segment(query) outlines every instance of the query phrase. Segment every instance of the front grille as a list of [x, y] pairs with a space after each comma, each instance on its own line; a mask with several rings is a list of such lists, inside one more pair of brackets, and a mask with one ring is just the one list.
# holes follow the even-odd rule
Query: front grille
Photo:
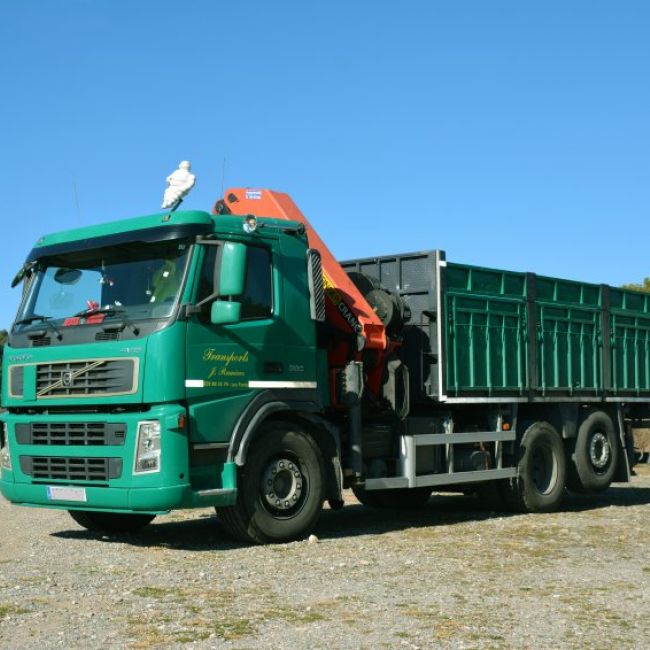
[[134, 393], [137, 385], [136, 359], [106, 359], [63, 362], [37, 365], [37, 397], [41, 399], [73, 396], [116, 395]]
[[40, 347], [49, 346], [51, 343], [51, 338], [46, 336], [44, 337], [39, 337], [31, 339], [32, 341], [32, 347]]
[[122, 472], [122, 460], [118, 458], [84, 458], [40, 456], [20, 456], [20, 464], [22, 472], [34, 479], [62, 480], [74, 482], [81, 481], [105, 482], [114, 478], [119, 478]]
[[92, 445], [97, 446], [123, 445], [126, 437], [126, 423], [88, 422], [42, 422], [29, 424], [23, 423], [15, 425], [15, 433], [18, 444], [84, 446]]

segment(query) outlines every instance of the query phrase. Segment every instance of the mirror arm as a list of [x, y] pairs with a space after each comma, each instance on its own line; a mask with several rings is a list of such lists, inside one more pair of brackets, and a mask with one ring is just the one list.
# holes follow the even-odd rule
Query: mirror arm
[[219, 298], [218, 292], [214, 292], [195, 304], [189, 303], [185, 303], [181, 306], [182, 312], [181, 311], [182, 316], [186, 319], [190, 316], [201, 312], [201, 308], [206, 304]]

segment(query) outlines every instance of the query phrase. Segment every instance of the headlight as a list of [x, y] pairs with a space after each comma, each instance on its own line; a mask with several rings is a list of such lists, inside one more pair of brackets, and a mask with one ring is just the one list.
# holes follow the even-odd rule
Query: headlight
[[8, 436], [7, 428], [6, 423], [2, 422], [0, 429], [0, 467], [8, 470], [12, 470], [11, 457], [9, 453]]
[[159, 421], [143, 421], [138, 423], [138, 430], [134, 468], [134, 473], [152, 473], [160, 471], [161, 449], [160, 439], [161, 437], [161, 429]]

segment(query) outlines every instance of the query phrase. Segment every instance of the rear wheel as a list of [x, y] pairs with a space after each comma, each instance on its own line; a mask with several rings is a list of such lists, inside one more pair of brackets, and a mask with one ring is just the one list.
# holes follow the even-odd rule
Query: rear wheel
[[119, 533], [124, 533], [137, 532], [153, 521], [155, 515], [102, 512], [90, 511], [68, 510], [69, 514], [75, 522], [90, 531], [96, 532]]
[[353, 487], [352, 490], [355, 496], [363, 505], [371, 508], [388, 509], [411, 509], [421, 507], [427, 503], [432, 493], [431, 488], [392, 489], [368, 491], [360, 487]]
[[618, 462], [618, 447], [615, 429], [610, 417], [604, 411], [594, 411], [582, 422], [578, 430], [570, 473], [569, 487], [575, 491], [588, 493], [601, 492], [609, 487], [614, 477]]
[[562, 440], [553, 426], [545, 421], [532, 423], [526, 430], [521, 441], [519, 461], [517, 465], [518, 473], [517, 477], [500, 483], [500, 492], [505, 502], [511, 509], [522, 512], [548, 512], [556, 510], [562, 502], [566, 479], [566, 457]]
[[236, 505], [218, 509], [218, 516], [224, 527], [233, 537], [250, 542], [260, 543], [289, 541], [304, 536], [316, 523], [324, 502], [323, 465], [322, 454], [315, 440], [290, 422], [273, 422], [263, 426], [249, 452], [245, 467], [240, 469]]

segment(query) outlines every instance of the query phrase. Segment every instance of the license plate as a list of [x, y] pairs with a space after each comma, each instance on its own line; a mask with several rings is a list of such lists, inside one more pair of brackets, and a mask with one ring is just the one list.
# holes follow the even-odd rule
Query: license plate
[[59, 500], [79, 502], [85, 502], [87, 501], [85, 488], [79, 487], [48, 486], [47, 486], [47, 496], [49, 500]]

